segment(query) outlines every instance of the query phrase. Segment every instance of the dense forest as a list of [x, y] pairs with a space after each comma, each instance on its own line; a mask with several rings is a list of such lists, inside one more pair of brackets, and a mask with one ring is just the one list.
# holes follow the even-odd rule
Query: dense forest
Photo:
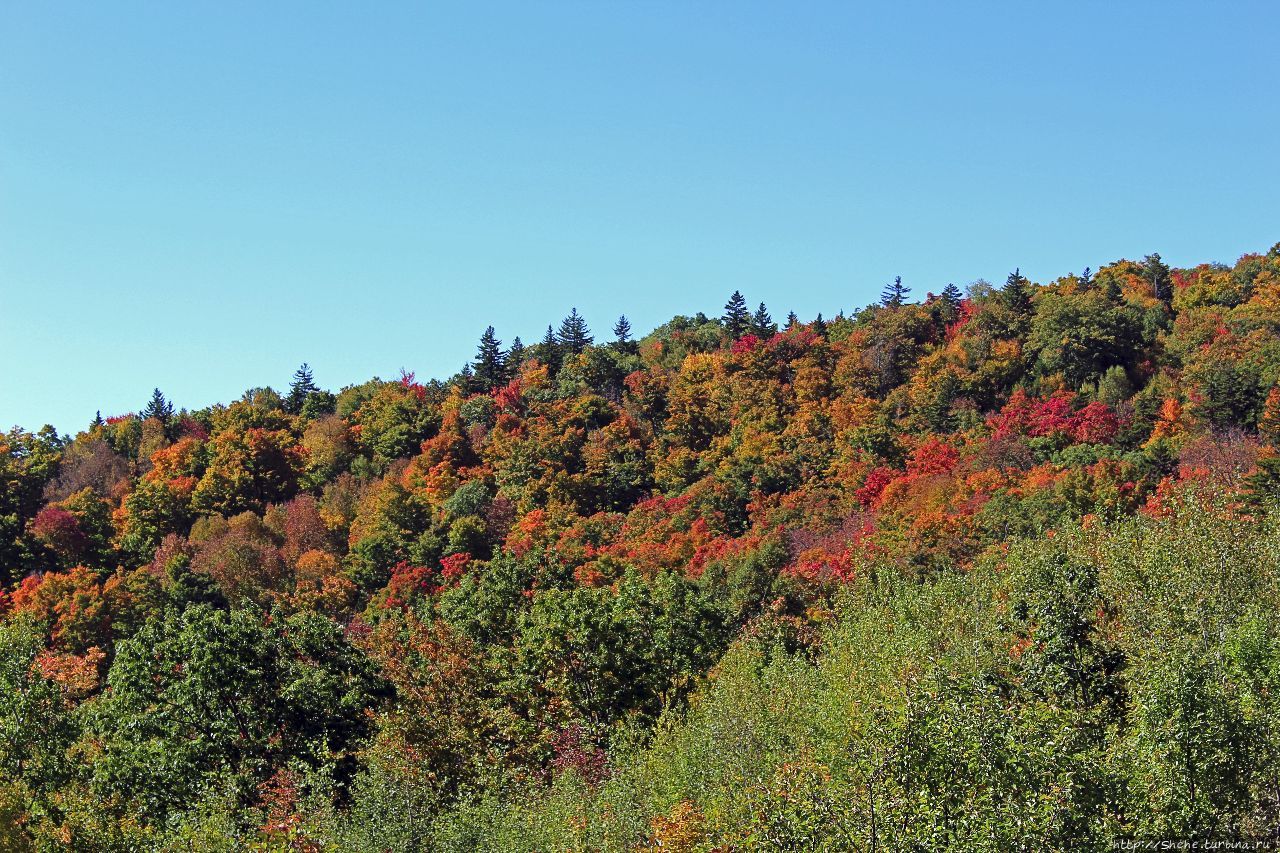
[[1089, 849], [1119, 838], [1272, 835], [1280, 824], [1280, 364], [1280, 246], [1226, 264], [1170, 269], [1157, 254], [1037, 284], [1020, 275], [922, 295], [895, 279], [876, 303], [849, 315], [775, 318], [735, 292], [719, 315], [680, 316], [640, 337], [623, 317], [602, 336], [576, 310], [531, 345], [485, 329], [473, 362], [444, 382], [403, 375], [327, 392], [304, 364], [283, 391], [257, 387], [232, 404], [181, 410], [158, 389], [138, 414], [100, 415], [74, 437], [15, 429], [0, 436], [0, 850], [778, 850]]

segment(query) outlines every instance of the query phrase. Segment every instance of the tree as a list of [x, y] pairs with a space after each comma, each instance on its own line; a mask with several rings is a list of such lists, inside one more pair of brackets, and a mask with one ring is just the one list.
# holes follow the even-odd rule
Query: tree
[[821, 313], [819, 313], [813, 322], [812, 327], [813, 331], [819, 335], [825, 337], [827, 330], [827, 325]]
[[314, 383], [312, 372], [308, 364], [304, 362], [294, 374], [289, 393], [285, 400], [285, 411], [291, 414], [300, 414], [309, 395], [320, 390]]
[[356, 751], [371, 732], [371, 713], [385, 693], [370, 661], [345, 640], [341, 626], [312, 613], [289, 617], [252, 608], [228, 611], [197, 604], [148, 624], [137, 636], [120, 644], [108, 677], [110, 689], [93, 711], [90, 727], [102, 751], [93, 766], [93, 791], [156, 824], [194, 804], [203, 788], [216, 780], [227, 784], [244, 807], [275, 772], [289, 766], [308, 767], [327, 774], [340, 787], [349, 781], [355, 771]]
[[520, 337], [516, 336], [513, 340], [505, 356], [505, 366], [508, 376], [517, 374], [525, 358], [525, 347]]
[[613, 331], [617, 343], [625, 345], [631, 341], [631, 324], [626, 316], [622, 314], [614, 326]]
[[154, 418], [167, 427], [173, 417], [174, 411], [172, 404], [167, 401], [161, 390], [157, 388], [153, 390], [153, 395], [142, 411], [141, 416], [144, 420]]
[[1147, 281], [1151, 284], [1153, 297], [1168, 305], [1172, 300], [1172, 281], [1170, 268], [1164, 264], [1158, 252], [1144, 257], [1143, 268], [1143, 274]]
[[759, 338], [763, 339], [771, 337], [777, 330], [775, 325], [766, 307], [765, 303], [761, 302], [751, 320], [751, 332]]
[[585, 348], [593, 343], [593, 338], [584, 318], [577, 312], [576, 307], [571, 310], [571, 314], [563, 320], [556, 338], [558, 343], [565, 351], [576, 355], [581, 353]]
[[735, 290], [725, 305], [725, 313], [722, 318], [722, 322], [731, 339], [736, 340], [748, 331], [751, 318], [745, 299], [739, 291]]
[[501, 348], [501, 341], [497, 339], [493, 326], [488, 326], [480, 339], [474, 366], [475, 381], [480, 390], [489, 391], [504, 383], [506, 372], [505, 360]]
[[953, 283], [948, 283], [941, 293], [941, 299], [946, 305], [948, 309], [953, 315], [959, 311], [962, 301], [962, 294], [959, 288]]
[[881, 295], [881, 302], [883, 306], [890, 308], [897, 308], [902, 306], [905, 302], [906, 297], [910, 292], [910, 287], [903, 286], [901, 276], [896, 276], [893, 282], [885, 287]]
[[793, 330], [799, 323], [799, 319], [794, 311], [789, 311], [786, 322], [786, 330]]
[[1006, 283], [1000, 292], [1001, 300], [1005, 306], [1014, 312], [1021, 315], [1029, 313], [1031, 309], [1031, 297], [1032, 293], [1029, 280], [1021, 276], [1019, 267], [1007, 277]]

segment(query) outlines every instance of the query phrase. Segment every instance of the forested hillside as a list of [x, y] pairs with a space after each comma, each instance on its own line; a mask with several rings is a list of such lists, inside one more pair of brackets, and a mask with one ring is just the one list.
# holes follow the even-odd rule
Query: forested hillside
[[403, 375], [327, 392], [304, 364], [284, 391], [256, 387], [231, 404], [179, 410], [158, 389], [138, 414], [103, 413], [74, 438], [15, 429], [0, 437], [0, 850], [278, 849], [403, 850], [1073, 849], [1116, 838], [1208, 832], [1264, 836], [1280, 826], [1280, 537], [1272, 505], [1280, 495], [1280, 245], [1235, 262], [1172, 270], [1155, 255], [1037, 284], [1022, 276], [919, 295], [896, 279], [877, 303], [850, 315], [775, 318], [734, 292], [721, 316], [680, 316], [637, 339], [624, 316], [603, 336], [575, 311], [529, 346], [486, 329], [473, 362], [444, 382]]

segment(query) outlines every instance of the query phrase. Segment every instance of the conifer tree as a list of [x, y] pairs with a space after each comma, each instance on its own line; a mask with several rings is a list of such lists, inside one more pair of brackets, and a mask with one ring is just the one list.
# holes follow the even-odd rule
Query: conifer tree
[[821, 313], [819, 313], [812, 324], [812, 330], [819, 335], [825, 337], [827, 330], [827, 325]]
[[1159, 254], [1155, 253], [1144, 258], [1144, 276], [1151, 284], [1153, 297], [1168, 305], [1172, 299], [1172, 278], [1170, 268], [1164, 264]]
[[474, 365], [475, 381], [479, 390], [488, 391], [503, 383], [505, 376], [505, 362], [501, 347], [501, 341], [497, 339], [493, 326], [488, 326], [480, 339]]
[[584, 318], [578, 313], [576, 307], [571, 310], [571, 314], [564, 319], [556, 338], [561, 348], [565, 351], [576, 355], [580, 353], [594, 341]]
[[799, 323], [799, 319], [794, 311], [790, 311], [787, 316], [786, 327], [787, 330], [793, 330]]
[[1020, 274], [1020, 268], [1016, 268], [1014, 272], [1009, 275], [1004, 286], [1000, 292], [1002, 302], [1011, 310], [1018, 314], [1024, 314], [1029, 313], [1031, 306], [1031, 298], [1032, 294], [1030, 282]]
[[748, 331], [751, 317], [745, 299], [739, 291], [735, 290], [725, 305], [725, 313], [722, 318], [722, 322], [731, 339], [736, 340]]
[[776, 332], [776, 328], [766, 306], [762, 301], [752, 318], [751, 323], [751, 331], [759, 338], [767, 338], [772, 336]]
[[959, 288], [953, 283], [949, 283], [942, 291], [941, 298], [951, 313], [954, 314], [959, 311], [962, 301], [962, 294]]
[[901, 276], [896, 276], [893, 282], [885, 287], [881, 295], [881, 302], [885, 307], [894, 308], [901, 307], [905, 302], [906, 295], [910, 292], [910, 288], [903, 285]]
[[550, 368], [553, 373], [560, 363], [561, 357], [561, 349], [554, 329], [549, 323], [544, 336], [539, 346], [538, 358]]
[[291, 414], [300, 414], [308, 396], [320, 389], [314, 384], [312, 372], [308, 364], [304, 362], [295, 373], [292, 380], [289, 393], [285, 401], [285, 411]]
[[105, 426], [105, 422], [101, 415], [100, 409], [95, 412], [95, 417], [91, 423], [90, 428], [93, 429]]
[[1087, 266], [1079, 277], [1079, 288], [1082, 290], [1088, 290], [1094, 285], [1091, 269]]
[[155, 388], [152, 397], [143, 409], [141, 416], [144, 420], [154, 418], [160, 421], [163, 425], [167, 426], [174, 415], [174, 408], [166, 399], [159, 388]]
[[508, 377], [516, 375], [524, 361], [525, 357], [525, 347], [520, 337], [516, 336], [513, 340], [505, 356], [505, 366]]
[[631, 325], [626, 315], [621, 315], [613, 327], [613, 331], [617, 343], [622, 344], [626, 344], [631, 341]]

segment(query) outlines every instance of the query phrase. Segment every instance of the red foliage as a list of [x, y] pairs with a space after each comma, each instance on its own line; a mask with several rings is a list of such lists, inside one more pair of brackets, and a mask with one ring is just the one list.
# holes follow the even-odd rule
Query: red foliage
[[884, 490], [888, 485], [899, 473], [893, 469], [884, 467], [878, 467], [869, 472], [861, 487], [855, 491], [855, 496], [863, 507], [871, 507], [875, 506]]
[[472, 560], [471, 555], [466, 553], [457, 553], [445, 557], [441, 559], [441, 576], [446, 580], [452, 581], [461, 577], [465, 572]]
[[742, 354], [751, 352], [760, 346], [761, 342], [759, 338], [753, 334], [748, 333], [732, 343], [731, 350], [733, 354]]
[[959, 454], [955, 447], [938, 438], [930, 438], [914, 450], [907, 464], [908, 474], [915, 475], [944, 474], [949, 473], [955, 468], [959, 458]]

